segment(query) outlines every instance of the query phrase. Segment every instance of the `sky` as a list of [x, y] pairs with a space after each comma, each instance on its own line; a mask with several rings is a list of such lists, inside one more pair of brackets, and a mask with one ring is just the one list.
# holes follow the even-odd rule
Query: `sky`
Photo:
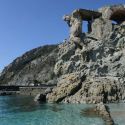
[[125, 0], [0, 0], [0, 71], [17, 57], [21, 56], [24, 53], [29, 50], [43, 45], [50, 44], [54, 44], [59, 43], [63, 41], [63, 39], [68, 38], [69, 33], [69, 29], [66, 23], [62, 20], [62, 16], [66, 14], [70, 14], [74, 9], [80, 8], [91, 9], [95, 9], [95, 10], [103, 6], [115, 4], [124, 4]]

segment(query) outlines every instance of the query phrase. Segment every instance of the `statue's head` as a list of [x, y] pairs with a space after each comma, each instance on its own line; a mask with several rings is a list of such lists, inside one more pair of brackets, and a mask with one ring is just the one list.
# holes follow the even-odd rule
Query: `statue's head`
[[68, 15], [64, 15], [63, 18], [64, 22], [65, 20], [70, 28], [71, 25], [70, 22], [71, 18], [72, 17]]
[[70, 21], [70, 16], [68, 15], [64, 15], [63, 18], [64, 21]]

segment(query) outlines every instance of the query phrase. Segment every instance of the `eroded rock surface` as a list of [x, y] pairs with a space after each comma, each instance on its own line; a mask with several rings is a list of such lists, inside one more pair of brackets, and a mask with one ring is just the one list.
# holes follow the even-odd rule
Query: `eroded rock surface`
[[47, 95], [48, 101], [49, 102], [59, 102], [63, 100], [63, 99], [67, 97], [75, 94], [81, 87], [82, 82], [85, 78], [84, 76], [80, 76], [82, 75], [80, 74], [76, 72], [77, 73], [72, 73], [67, 75], [63, 75], [58, 81], [58, 83], [57, 87], [53, 89], [53, 92]]
[[[59, 95], [66, 95], [59, 101], [67, 103], [93, 103], [106, 102], [104, 103], [120, 101], [125, 99], [125, 78], [124, 80], [125, 72], [125, 35], [125, 29], [123, 13], [125, 10], [124, 5], [115, 6], [105, 7], [98, 10], [103, 14], [101, 16], [92, 20], [91, 25], [92, 31], [88, 33], [82, 33], [78, 30], [79, 35], [75, 36], [73, 32], [71, 32], [71, 25], [70, 28], [70, 38], [66, 41], [60, 45], [59, 52], [59, 57], [54, 69], [55, 74], [58, 76], [58, 81], [57, 86], [49, 96], [48, 94], [48, 98], [55, 98]], [[73, 85], [71, 81], [67, 82], [62, 82], [61, 86], [59, 81], [67, 81], [68, 76], [68, 75], [76, 72], [85, 76], [86, 76], [86, 80], [82, 81], [81, 86], [75, 93], [71, 94], [64, 94], [65, 92], [67, 93], [67, 89], [70, 91], [67, 86]], [[69, 16], [75, 18], [79, 18], [80, 14], [84, 15], [84, 19], [91, 21], [85, 14], [90, 12], [88, 11], [80, 10], [76, 10]], [[75, 17], [73, 16], [74, 12], [80, 13]], [[71, 37], [77, 41], [77, 44], [71, 40]], [[112, 20], [117, 21], [116, 25], [112, 23]], [[114, 14], [118, 12], [122, 16], [120, 17], [116, 14]], [[77, 25], [75, 31], [77, 33]], [[78, 78], [77, 84], [80, 82]], [[90, 11], [91, 13], [90, 15], [94, 13]], [[79, 47], [79, 45], [82, 46], [83, 47]], [[63, 78], [62, 76], [67, 76]], [[75, 27], [75, 24], [72, 26]], [[78, 37], [77, 39], [74, 37]], [[80, 39], [79, 43], [78, 39]], [[81, 27], [81, 24], [79, 23]]]
[[110, 78], [103, 78], [99, 77], [101, 78], [98, 78], [94, 79], [96, 78], [86, 80], [82, 82], [82, 86], [80, 90], [79, 88], [79, 91], [73, 95], [64, 99], [63, 102], [70, 103], [93, 103], [106, 102], [104, 103], [109, 102], [115, 102], [116, 100], [118, 101], [123, 99], [121, 98], [125, 98], [121, 93], [122, 89], [123, 89], [119, 82], [117, 80], [115, 81]]

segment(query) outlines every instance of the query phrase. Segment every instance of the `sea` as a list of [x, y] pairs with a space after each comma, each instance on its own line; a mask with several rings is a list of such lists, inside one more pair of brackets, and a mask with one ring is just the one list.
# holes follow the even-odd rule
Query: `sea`
[[[29, 96], [22, 96], [16, 95], [18, 96], [0, 96], [0, 125], [105, 125], [105, 124], [102, 118], [97, 116], [90, 116], [83, 113], [82, 112], [86, 109], [92, 107], [96, 105], [82, 104], [54, 104], [42, 103], [34, 102], [33, 97]], [[125, 103], [120, 103], [116, 104], [109, 104], [111, 115], [117, 125], [125, 125]]]

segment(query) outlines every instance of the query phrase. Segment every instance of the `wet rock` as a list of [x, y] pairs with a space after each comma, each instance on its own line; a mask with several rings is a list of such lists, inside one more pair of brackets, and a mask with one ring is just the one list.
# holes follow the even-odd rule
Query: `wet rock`
[[96, 110], [98, 113], [103, 119], [106, 125], [115, 125], [115, 124], [110, 114], [109, 107], [105, 105], [101, 102], [102, 103], [97, 104], [96, 106]]
[[46, 95], [44, 94], [40, 94], [36, 95], [36, 97], [34, 99], [34, 101], [42, 102], [46, 102]]
[[103, 119], [105, 125], [115, 125], [115, 124], [110, 114], [109, 107], [107, 105], [103, 104], [103, 102], [96, 104], [96, 106], [95, 107], [91, 107], [86, 109], [83, 109], [80, 113], [82, 116], [87, 117], [99, 117]]

